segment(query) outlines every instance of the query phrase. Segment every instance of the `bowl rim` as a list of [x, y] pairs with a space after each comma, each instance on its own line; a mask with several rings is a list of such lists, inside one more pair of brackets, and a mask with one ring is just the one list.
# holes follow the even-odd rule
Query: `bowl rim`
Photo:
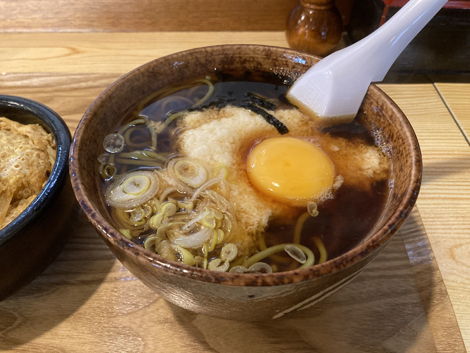
[[48, 128], [53, 136], [56, 144], [56, 159], [50, 175], [40, 192], [22, 213], [0, 231], [0, 246], [6, 243], [23, 230], [27, 224], [34, 221], [57, 195], [61, 185], [65, 182], [68, 173], [68, 157], [71, 141], [71, 134], [64, 120], [54, 111], [48, 107], [38, 102], [22, 97], [6, 95], [0, 95], [0, 105], [10, 107], [14, 109], [21, 110], [28, 112], [40, 119]]
[[125, 81], [143, 72], [148, 68], [162, 61], [181, 61], [181, 57], [210, 50], [218, 50], [223, 53], [229, 50], [237, 53], [237, 49], [251, 50], [252, 56], [260, 47], [280, 56], [284, 55], [292, 58], [305, 57], [320, 59], [319, 57], [287, 48], [262, 45], [240, 44], [232, 44], [201, 47], [179, 52], [155, 59], [127, 73], [114, 82], [99, 95], [83, 116], [75, 132], [70, 152], [70, 172], [73, 189], [78, 200], [87, 217], [111, 249], [108, 242], [132, 256], [138, 256], [146, 262], [169, 273], [186, 278], [205, 282], [235, 286], [272, 286], [296, 283], [330, 274], [352, 266], [371, 254], [373, 250], [389, 240], [403, 220], [409, 215], [415, 203], [420, 188], [422, 171], [421, 153], [416, 135], [412, 128], [410, 123], [398, 106], [381, 90], [376, 85], [371, 84], [371, 91], [383, 95], [386, 102], [392, 109], [407, 136], [407, 140], [411, 142], [411, 157], [414, 161], [410, 181], [402, 200], [395, 211], [381, 228], [375, 231], [372, 236], [349, 251], [324, 263], [301, 269], [267, 274], [240, 274], [212, 271], [182, 264], [175, 261], [165, 259], [131, 242], [120, 233], [95, 210], [80, 180], [81, 175], [78, 158], [80, 150], [80, 142], [83, 136], [83, 132], [98, 106], [102, 101]]

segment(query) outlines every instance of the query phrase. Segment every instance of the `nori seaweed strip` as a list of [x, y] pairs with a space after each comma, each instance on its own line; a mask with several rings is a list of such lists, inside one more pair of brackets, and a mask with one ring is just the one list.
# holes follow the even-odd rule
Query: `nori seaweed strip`
[[274, 110], [276, 107], [277, 106], [273, 103], [256, 95], [249, 92], [245, 94], [251, 101], [254, 104], [260, 107], [270, 110]]
[[283, 135], [289, 132], [288, 128], [280, 121], [272, 115], [267, 112], [263, 109], [258, 107], [251, 103], [246, 103], [241, 106], [252, 111], [257, 114], [261, 115], [268, 123], [274, 126], [281, 135]]

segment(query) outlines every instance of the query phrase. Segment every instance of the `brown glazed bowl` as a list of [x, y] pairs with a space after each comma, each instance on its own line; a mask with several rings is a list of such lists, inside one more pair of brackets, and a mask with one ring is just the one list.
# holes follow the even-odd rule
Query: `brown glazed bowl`
[[53, 261], [63, 248], [68, 240], [80, 210], [74, 196], [68, 175], [68, 157], [71, 140], [70, 133], [66, 124], [56, 113], [46, 106], [31, 100], [19, 97], [0, 95], [0, 116], [25, 124], [39, 124], [54, 137], [57, 148], [57, 156], [52, 172], [42, 190], [28, 207], [16, 218], [0, 231], [0, 301], [6, 298], [30, 282], [37, 276]]
[[269, 274], [237, 274], [216, 272], [188, 266], [165, 259], [134, 244], [121, 235], [112, 224], [102, 194], [99, 177], [97, 157], [101, 154], [103, 138], [117, 127], [129, 106], [138, 100], [164, 87], [180, 84], [218, 70], [241, 76], [250, 72], [252, 77], [263, 77], [267, 72], [296, 78], [320, 59], [315, 56], [284, 48], [250, 45], [226, 45], [196, 49], [170, 55], [153, 61], [138, 68], [119, 79], [100, 95], [85, 114], [78, 127], [71, 147], [70, 162], [72, 183], [77, 199], [89, 219], [111, 251], [134, 275], [165, 299], [181, 307], [202, 314], [237, 320], [258, 320], [279, 317], [289, 312], [307, 307], [327, 296], [356, 277], [360, 272], [384, 247], [393, 234], [399, 229], [412, 209], [419, 191], [422, 166], [419, 146], [415, 135], [407, 119], [393, 101], [374, 85], [370, 87], [360, 111], [361, 119], [365, 119], [371, 129], [380, 129], [383, 137], [393, 148], [392, 159], [394, 186], [383, 215], [371, 234], [364, 235], [365, 240], [343, 255], [313, 267], [285, 272]]

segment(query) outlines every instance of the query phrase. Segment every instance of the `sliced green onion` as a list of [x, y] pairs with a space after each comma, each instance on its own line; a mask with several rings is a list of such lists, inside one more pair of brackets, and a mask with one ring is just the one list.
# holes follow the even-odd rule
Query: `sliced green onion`
[[176, 254], [168, 240], [163, 240], [158, 246], [156, 250], [156, 253], [161, 256], [167, 259], [171, 260], [176, 261]]
[[216, 226], [216, 220], [213, 212], [207, 211], [202, 214], [203, 217], [199, 220], [199, 223], [205, 227], [214, 229]]
[[252, 256], [245, 261], [245, 266], [248, 267], [257, 262], [259, 262], [265, 258], [270, 256], [278, 252], [283, 251], [286, 245], [293, 245], [298, 247], [306, 254], [307, 258], [306, 262], [298, 268], [304, 268], [313, 265], [314, 261], [314, 255], [312, 251], [306, 247], [302, 245], [298, 244], [279, 244], [268, 248]]
[[131, 209], [136, 207], [145, 203], [155, 196], [159, 189], [159, 180], [157, 176], [154, 172], [140, 170], [120, 175], [107, 189], [105, 195], [105, 199], [109, 206], [124, 209]]
[[[210, 238], [213, 234], [213, 229], [208, 228], [204, 228], [193, 234], [183, 235], [173, 240], [173, 244], [179, 245], [188, 248], [197, 248], [203, 246]], [[208, 250], [206, 246], [206, 251]]]
[[222, 178], [226, 180], [228, 178], [229, 172], [228, 167], [223, 164], [219, 164], [213, 168], [211, 173], [213, 178]]
[[192, 266], [196, 263], [196, 261], [193, 255], [187, 250], [180, 246], [175, 245], [171, 245], [172, 249], [176, 252], [176, 260], [182, 262], [187, 265]]
[[217, 259], [213, 259], [209, 264], [208, 269], [210, 270], [222, 272], [225, 272], [229, 269], [229, 265], [228, 261], [226, 261], [222, 264], [221, 265], [222, 261], [220, 258], [215, 258]]
[[179, 201], [178, 200], [177, 205], [180, 209], [183, 209], [187, 211], [187, 212], [191, 212], [193, 210], [194, 204], [193, 202], [189, 201]]
[[247, 272], [252, 273], [272, 273], [272, 269], [268, 264], [261, 262], [257, 262], [249, 267], [247, 270]]
[[209, 247], [208, 248], [208, 252], [210, 252], [214, 250], [217, 243], [217, 232], [215, 229], [213, 232], [213, 236]]
[[235, 266], [231, 268], [229, 272], [232, 273], [239, 273], [237, 274], [247, 273], [248, 271], [249, 270], [245, 267], [240, 265], [236, 266]]
[[115, 166], [112, 164], [101, 164], [99, 168], [99, 170], [101, 177], [105, 180], [109, 180], [113, 178], [116, 174], [117, 170]]
[[184, 159], [182, 160], [178, 160], [174, 165], [175, 173], [178, 179], [179, 179], [187, 185], [193, 188], [197, 188], [204, 184], [207, 180], [208, 176], [206, 169], [200, 164], [196, 162], [191, 160]]
[[159, 212], [150, 218], [149, 223], [149, 227], [155, 230], [159, 228], [163, 223], [163, 222], [165, 215], [166, 214], [162, 213]]
[[224, 231], [222, 229], [218, 229], [216, 230], [217, 232], [217, 244], [221, 244], [223, 242], [225, 235]]
[[307, 206], [307, 210], [310, 216], [311, 215], [312, 217], [316, 217], [319, 213], [317, 209], [317, 204], [315, 202], [311, 201], [310, 201]]
[[304, 263], [306, 262], [306, 258], [305, 254], [298, 246], [292, 245], [286, 245], [284, 249], [289, 256], [298, 262], [303, 264]]
[[137, 174], [137, 175], [130, 176], [129, 178], [125, 179], [123, 183], [122, 184], [122, 189], [125, 193], [136, 196], [142, 195], [144, 193], [149, 189], [151, 182], [150, 178], [148, 176], [144, 175]]
[[221, 260], [225, 261], [229, 261], [229, 262], [233, 261], [236, 257], [238, 253], [238, 249], [236, 245], [232, 243], [229, 243], [225, 245], [221, 250], [220, 256]]
[[104, 153], [100, 155], [97, 159], [100, 164], [107, 164], [109, 158], [109, 154], [108, 153]]
[[174, 203], [170, 202], [163, 202], [161, 205], [161, 212], [167, 217], [173, 216], [177, 211], [177, 207]]
[[107, 152], [112, 153], [112, 154], [121, 152], [123, 149], [125, 144], [125, 140], [123, 136], [121, 134], [117, 133], [106, 135], [103, 141], [103, 147]]
[[119, 230], [121, 234], [125, 236], [126, 238], [131, 240], [132, 238], [132, 236], [130, 234], [130, 230], [128, 229], [121, 229]]

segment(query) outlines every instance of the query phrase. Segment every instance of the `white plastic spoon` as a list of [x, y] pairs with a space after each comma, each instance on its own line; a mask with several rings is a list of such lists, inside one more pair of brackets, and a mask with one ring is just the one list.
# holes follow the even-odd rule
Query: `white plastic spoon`
[[288, 100], [309, 115], [320, 117], [326, 124], [344, 123], [351, 122], [356, 115], [363, 99], [371, 82], [382, 81], [392, 64], [408, 44], [445, 4], [448, 0], [411, 0], [380, 28], [358, 42], [346, 48], [329, 55], [311, 68], [296, 81], [287, 94]]

